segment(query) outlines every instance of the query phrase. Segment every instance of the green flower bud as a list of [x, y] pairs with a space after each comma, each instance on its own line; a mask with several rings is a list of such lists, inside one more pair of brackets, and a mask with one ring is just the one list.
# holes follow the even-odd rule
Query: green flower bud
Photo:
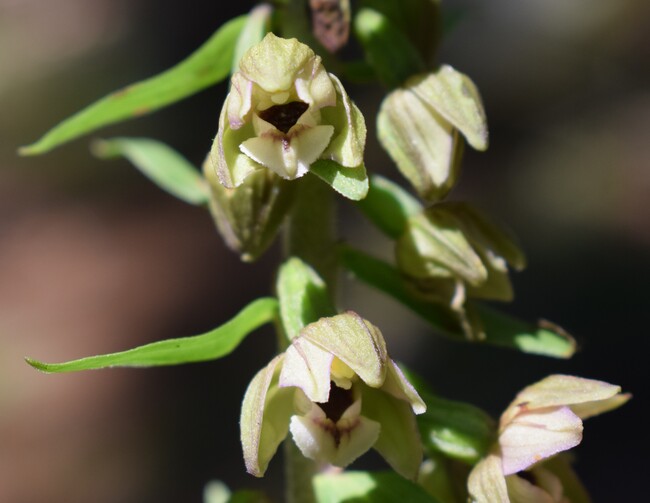
[[294, 187], [269, 170], [256, 170], [237, 188], [226, 188], [218, 180], [207, 159], [203, 167], [204, 174], [209, 183], [211, 197], [208, 205], [219, 232], [229, 248], [239, 254], [244, 261], [253, 261], [259, 257], [273, 241], [281, 224], [293, 201]]
[[294, 339], [285, 353], [277, 357], [253, 379], [246, 392], [242, 408], [241, 425], [242, 443], [247, 470], [253, 475], [262, 476], [279, 445], [289, 432], [304, 456], [343, 468], [371, 448], [375, 448], [397, 472], [408, 478], [415, 479], [422, 457], [422, 449], [414, 416], [427, 410], [425, 404], [395, 364], [387, 355], [383, 336], [377, 328], [353, 312], [322, 319], [305, 327]]
[[233, 74], [229, 93], [222, 109], [219, 122], [219, 131], [211, 152], [211, 159], [219, 180], [227, 188], [239, 187], [251, 173], [266, 167], [284, 179], [290, 180], [303, 176], [314, 162], [320, 159], [331, 160], [344, 167], [354, 168], [362, 165], [366, 134], [365, 123], [359, 110], [350, 100], [338, 79], [325, 71], [319, 57], [307, 46], [294, 39], [283, 39], [269, 33], [262, 41], [249, 49], [242, 57], [238, 71]]
[[458, 178], [462, 151], [462, 143], [459, 138], [459, 131], [472, 147], [478, 150], [485, 150], [488, 145], [488, 133], [485, 115], [477, 89], [469, 77], [444, 64], [437, 72], [411, 77], [404, 86], [393, 91], [383, 101], [377, 120], [379, 139], [405, 177], [410, 181], [421, 197], [430, 201], [436, 201], [445, 197]]
[[525, 257], [512, 238], [484, 215], [467, 204], [447, 202], [436, 205], [412, 216], [408, 220], [405, 232], [396, 240], [396, 261], [399, 268], [404, 274], [409, 287], [420, 296], [431, 301], [448, 305], [455, 313], [470, 338], [482, 339], [483, 329], [480, 320], [470, 305], [466, 304], [467, 298], [509, 301], [514, 297], [508, 274], [508, 265], [519, 271], [525, 267]]

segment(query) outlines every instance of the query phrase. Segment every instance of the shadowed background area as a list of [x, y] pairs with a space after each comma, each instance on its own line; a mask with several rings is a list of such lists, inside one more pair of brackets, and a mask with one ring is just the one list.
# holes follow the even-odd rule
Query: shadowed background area
[[[233, 487], [269, 488], [279, 495], [281, 459], [274, 459], [266, 479], [259, 481], [245, 474], [238, 439], [239, 404], [248, 381], [273, 356], [274, 336], [269, 328], [253, 333], [234, 354], [218, 362], [145, 370], [113, 370], [49, 376], [33, 371], [22, 361], [25, 355], [53, 362], [113, 351], [161, 339], [202, 333], [226, 321], [253, 298], [269, 294], [280, 249], [276, 246], [254, 265], [244, 264], [221, 243], [208, 213], [175, 200], [152, 185], [124, 161], [98, 161], [87, 151], [88, 139], [78, 140], [40, 158], [18, 158], [15, 148], [31, 142], [62, 119], [110, 91], [170, 67], [194, 50], [227, 18], [246, 11], [254, 2], [193, 2], [190, 8], [171, 0], [0, 0], [0, 379], [0, 500], [14, 503], [151, 502], [200, 501], [205, 483], [219, 477]], [[487, 153], [466, 152], [462, 179], [452, 199], [473, 201], [513, 228], [529, 256], [529, 269], [514, 276], [516, 300], [507, 310], [532, 320], [541, 316], [559, 323], [579, 338], [583, 350], [571, 361], [559, 361], [443, 341], [405, 310], [380, 295], [346, 280], [340, 307], [356, 310], [382, 329], [392, 354], [423, 375], [445, 397], [472, 401], [497, 416], [518, 390], [550, 373], [569, 373], [620, 384], [636, 398], [619, 411], [587, 421], [584, 442], [576, 451], [576, 468], [597, 501], [632, 501], [642, 493], [647, 435], [644, 428], [648, 302], [650, 234], [650, 4], [641, 0], [574, 0], [494, 1], [452, 0], [443, 2], [454, 21], [439, 58], [471, 76], [481, 90], [490, 125], [491, 145]], [[222, 84], [151, 116], [100, 131], [92, 137], [149, 136], [168, 142], [198, 166], [211, 146], [226, 85]], [[350, 203], [342, 206], [343, 236], [380, 256], [390, 257], [390, 244], [371, 229]], [[368, 169], [401, 180], [375, 142], [369, 142]], [[349, 89], [365, 112], [371, 129], [381, 90]]]

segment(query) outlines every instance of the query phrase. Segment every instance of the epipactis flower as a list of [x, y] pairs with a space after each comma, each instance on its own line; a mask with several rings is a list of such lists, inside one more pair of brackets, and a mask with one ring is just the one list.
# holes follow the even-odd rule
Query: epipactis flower
[[240, 185], [246, 177], [256, 170], [267, 168], [283, 178], [291, 180], [302, 176], [308, 171], [311, 164], [320, 159], [332, 160], [344, 167], [354, 168], [362, 165], [366, 131], [364, 119], [357, 107], [352, 103], [339, 80], [333, 75], [326, 72], [319, 57], [307, 46], [294, 39], [283, 39], [269, 33], [261, 42], [252, 47], [243, 55], [237, 72], [231, 77], [231, 88], [221, 111], [218, 135], [212, 147], [211, 158], [219, 179], [225, 187], [232, 188]]
[[387, 355], [385, 341], [377, 328], [352, 311], [343, 314], [322, 319], [305, 327], [292, 341], [286, 352], [276, 357], [256, 375], [246, 391], [241, 413], [241, 438], [247, 471], [256, 476], [262, 476], [282, 440], [291, 432], [293, 440], [305, 457], [344, 468], [372, 447], [376, 449], [397, 472], [408, 478], [415, 478], [422, 458], [422, 448], [414, 416], [427, 410], [425, 404], [394, 362]]
[[498, 447], [494, 452], [476, 465], [469, 477], [468, 487], [473, 500], [477, 502], [518, 503], [543, 501], [554, 502], [570, 501], [563, 494], [560, 474], [548, 469], [547, 463], [537, 464], [581, 443], [583, 428], [582, 420], [619, 407], [629, 399], [630, 395], [621, 393], [620, 387], [599, 381], [563, 375], [552, 375], [526, 388], [519, 394], [502, 415], [500, 421]]

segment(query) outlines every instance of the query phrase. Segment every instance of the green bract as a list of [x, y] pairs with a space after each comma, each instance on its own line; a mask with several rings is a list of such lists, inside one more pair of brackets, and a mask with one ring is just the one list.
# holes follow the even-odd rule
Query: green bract
[[442, 199], [454, 185], [459, 173], [462, 145], [458, 132], [462, 133], [472, 147], [478, 150], [486, 150], [488, 143], [487, 123], [478, 91], [470, 78], [445, 64], [436, 72], [412, 77], [401, 87], [393, 91], [384, 99], [377, 120], [379, 139], [404, 175], [423, 198], [432, 201]]
[[399, 474], [414, 479], [422, 458], [422, 449], [414, 416], [427, 410], [425, 404], [392, 360], [388, 358], [383, 337], [377, 328], [356, 314], [349, 312], [310, 323], [292, 341], [286, 352], [275, 358], [254, 377], [245, 394], [241, 418], [241, 437], [247, 470], [253, 475], [262, 476], [279, 445], [290, 431], [297, 446], [306, 457], [338, 466], [345, 467], [373, 446]]
[[314, 162], [320, 159], [331, 160], [346, 168], [357, 168], [362, 166], [366, 132], [363, 117], [358, 109], [350, 100], [338, 79], [325, 71], [320, 58], [307, 46], [294, 39], [283, 39], [269, 33], [263, 40], [245, 53], [240, 62], [239, 71], [232, 75], [231, 89], [222, 109], [219, 122], [219, 131], [211, 152], [211, 158], [220, 182], [227, 188], [239, 187], [251, 173], [266, 167], [279, 176], [290, 180], [303, 176]]

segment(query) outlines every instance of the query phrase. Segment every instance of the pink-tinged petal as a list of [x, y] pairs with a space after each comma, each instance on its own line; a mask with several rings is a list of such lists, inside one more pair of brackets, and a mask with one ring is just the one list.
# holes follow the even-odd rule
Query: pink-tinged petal
[[284, 387], [299, 387], [311, 401], [324, 403], [328, 400], [330, 388], [330, 371], [334, 355], [324, 350], [307, 339], [300, 337], [295, 337], [286, 351], [284, 363], [279, 378], [279, 386]]
[[517, 475], [511, 475], [506, 478], [509, 500], [512, 503], [559, 503], [562, 501], [553, 499], [552, 496], [545, 491], [521, 477]]
[[378, 389], [384, 382], [386, 375], [386, 369], [387, 353], [384, 339], [379, 329], [353, 312], [349, 311], [346, 313], [322, 319], [305, 327], [301, 332], [301, 336], [337, 357], [349, 367], [368, 385]]
[[370, 449], [376, 442], [381, 426], [376, 422], [360, 416], [360, 400], [353, 403], [336, 423], [326, 417], [321, 408], [314, 404], [306, 416], [292, 416], [290, 428], [294, 441], [305, 457], [318, 461], [326, 462], [339, 467], [345, 467]]
[[247, 388], [243, 401], [240, 421], [242, 446], [247, 471], [251, 474], [258, 477], [263, 476], [270, 460], [276, 452], [278, 446], [287, 435], [290, 417], [293, 412], [293, 390], [278, 388], [276, 367], [282, 362], [282, 355], [275, 358], [263, 369], [257, 373]]
[[555, 454], [569, 449], [579, 444], [582, 438], [582, 421], [568, 407], [552, 408], [554, 407], [525, 413], [516, 416], [500, 434], [499, 439], [502, 455], [503, 474], [508, 475], [527, 469], [534, 464]]
[[[609, 399], [621, 392], [620, 387], [600, 381], [565, 375], [552, 375], [522, 390], [501, 417], [501, 427], [505, 426], [513, 417], [522, 412], [541, 408], [557, 406], [572, 406], [589, 402], [596, 402]], [[596, 410], [595, 403], [593, 410]]]
[[241, 74], [237, 72], [231, 77], [231, 88], [226, 105], [227, 107], [227, 115], [229, 124], [232, 129], [238, 129], [244, 124], [245, 118], [251, 109], [251, 102], [253, 83]]
[[475, 503], [510, 503], [505, 478], [502, 471], [500, 458], [496, 455], [490, 454], [476, 465], [471, 472], [468, 479], [468, 488], [470, 500]]
[[392, 359], [388, 359], [386, 379], [381, 389], [397, 398], [410, 403], [412, 409], [415, 414], [421, 414], [426, 412], [426, 405], [415, 389], [405, 377], [402, 372]]
[[625, 393], [627, 394], [619, 394], [605, 400], [601, 400], [593, 402], [588, 402], [575, 405], [572, 405], [571, 408], [575, 414], [579, 416], [583, 420], [596, 415], [613, 410], [623, 405], [631, 398], [631, 394]]

